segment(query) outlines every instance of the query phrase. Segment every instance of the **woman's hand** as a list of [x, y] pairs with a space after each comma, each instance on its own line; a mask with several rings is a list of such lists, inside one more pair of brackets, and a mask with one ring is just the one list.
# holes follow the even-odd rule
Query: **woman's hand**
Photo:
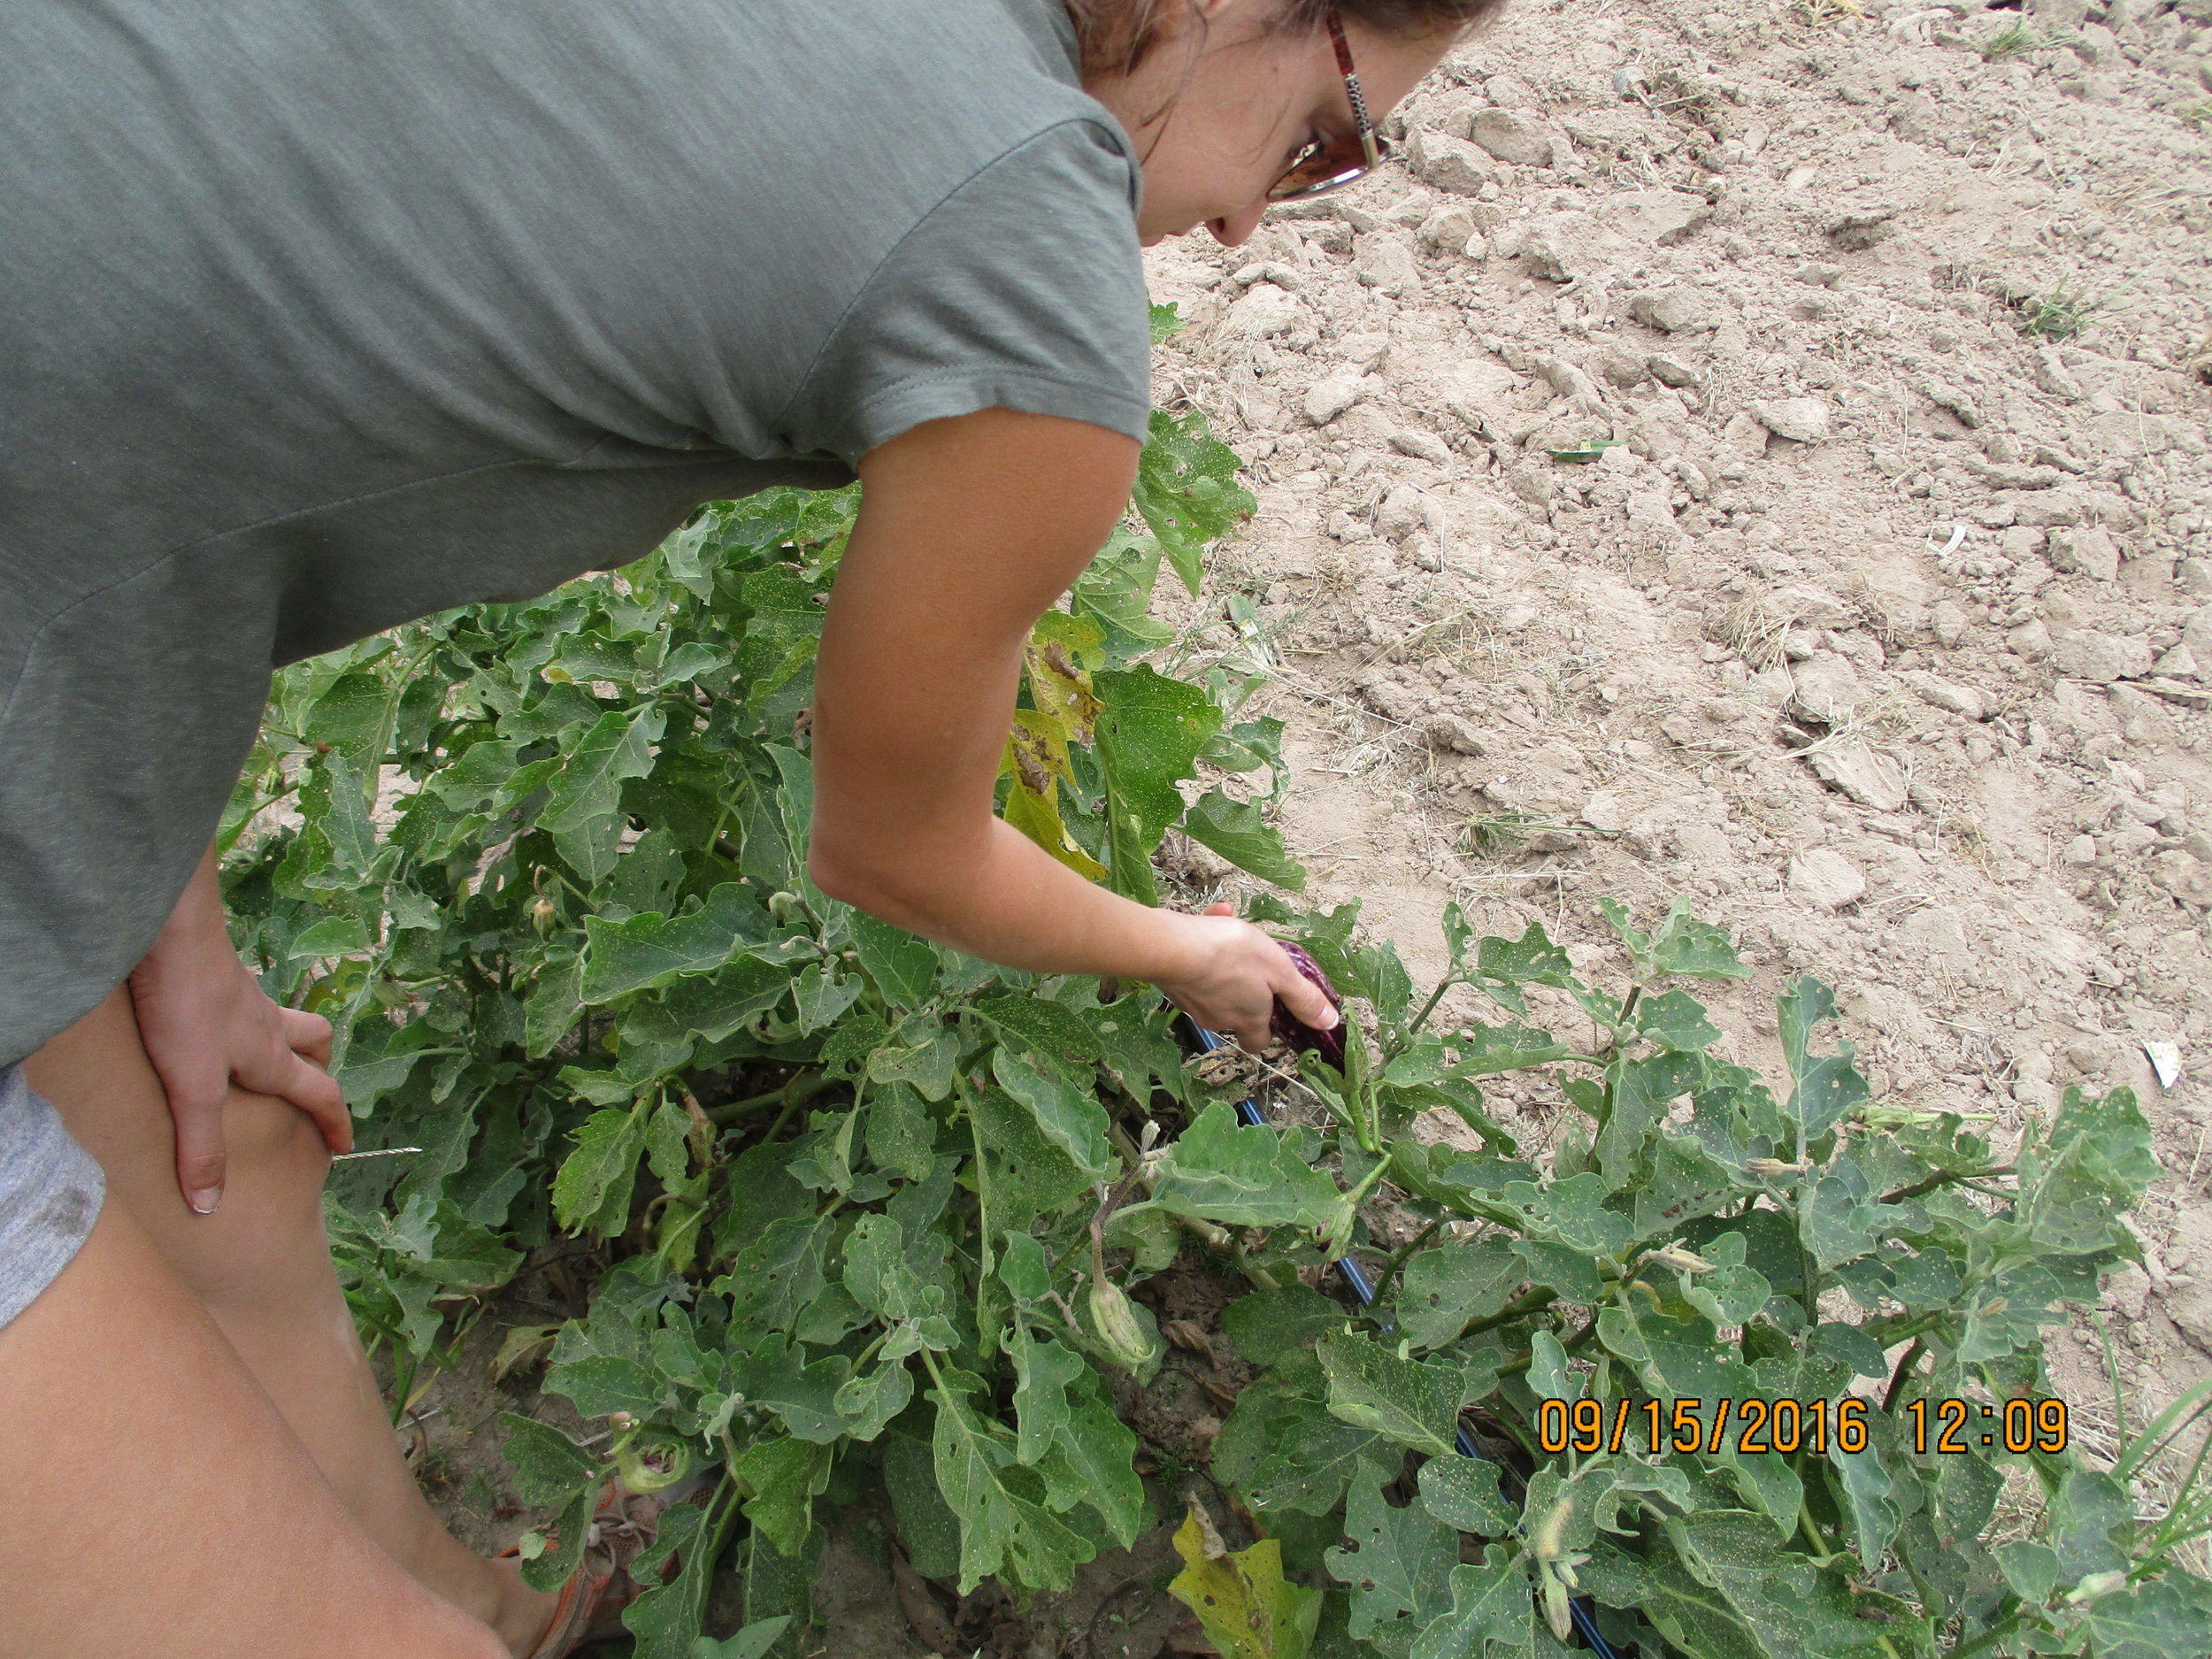
[[1201, 916], [1175, 918], [1189, 933], [1185, 942], [1197, 963], [1196, 971], [1176, 979], [1159, 981], [1159, 989], [1200, 1025], [1214, 1032], [1232, 1033], [1242, 1047], [1256, 1054], [1272, 1041], [1269, 1023], [1277, 997], [1304, 1024], [1320, 1031], [1334, 1028], [1340, 1017], [1321, 989], [1304, 978], [1279, 944], [1256, 926], [1234, 918], [1232, 905], [1213, 905]]
[[265, 994], [232, 947], [223, 914], [212, 849], [199, 865], [151, 950], [132, 972], [128, 980], [142, 1043], [165, 1089], [175, 1127], [179, 1185], [189, 1207], [201, 1215], [214, 1213], [221, 1200], [226, 1163], [221, 1113], [230, 1085], [288, 1100], [313, 1118], [334, 1154], [351, 1148], [352, 1121], [338, 1087], [324, 1070], [331, 1051], [332, 1028], [322, 1017], [280, 1007]]

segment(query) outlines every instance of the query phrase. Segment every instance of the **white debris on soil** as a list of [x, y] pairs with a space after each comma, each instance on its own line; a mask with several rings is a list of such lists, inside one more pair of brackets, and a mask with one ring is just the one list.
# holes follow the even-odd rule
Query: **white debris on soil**
[[[1681, 892], [1738, 936], [1754, 978], [1707, 989], [1732, 1053], [1778, 1072], [1772, 997], [1799, 971], [1829, 980], [1878, 1099], [1977, 1113], [2001, 1145], [2071, 1087], [2132, 1087], [2156, 1125], [2166, 1172], [2140, 1214], [2147, 1267], [2108, 1297], [2130, 1383], [2170, 1400], [2212, 1353], [2212, 1089], [2156, 1060], [2212, 1042], [2212, 457], [2207, 442], [2212, 355], [2212, 0], [2030, 0], [2027, 12], [1886, 0], [1708, 10], [1661, 1], [1625, 12], [1517, 2], [1391, 118], [1406, 157], [1344, 196], [1279, 211], [1239, 250], [1187, 237], [1149, 256], [1153, 287], [1190, 325], [1159, 350], [1162, 403], [1202, 407], [1247, 458], [1261, 510], [1196, 606], [1162, 605], [1233, 664], [1262, 654], [1274, 678], [1251, 710], [1284, 716], [1298, 780], [1279, 817], [1322, 903], [1357, 897], [1423, 977], [1444, 966], [1438, 912], [1456, 898], [1480, 931], [1515, 933], [1540, 918], [1586, 960], [1625, 971], [1591, 901], [1611, 894], [1648, 920]], [[2078, 1399], [2096, 1392], [2087, 1349], [2054, 1357]], [[1257, 638], [1227, 624], [1230, 595], [1251, 604]], [[1455, 989], [1445, 1012], [1496, 1012]], [[2024, 22], [2025, 50], [1992, 43]]]

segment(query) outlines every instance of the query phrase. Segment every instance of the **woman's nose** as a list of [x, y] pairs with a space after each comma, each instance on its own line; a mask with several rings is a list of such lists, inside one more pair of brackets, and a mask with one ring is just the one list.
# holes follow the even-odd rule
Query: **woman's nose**
[[1225, 247], [1233, 248], [1240, 246], [1255, 233], [1263, 216], [1267, 204], [1263, 199], [1230, 215], [1209, 220], [1208, 228], [1217, 242]]

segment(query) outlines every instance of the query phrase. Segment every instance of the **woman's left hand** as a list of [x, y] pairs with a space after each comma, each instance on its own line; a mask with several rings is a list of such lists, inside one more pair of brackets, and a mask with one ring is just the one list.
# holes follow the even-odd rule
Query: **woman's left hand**
[[175, 1128], [179, 1185], [188, 1205], [198, 1214], [212, 1214], [220, 1202], [227, 1165], [221, 1119], [230, 1085], [288, 1100], [312, 1118], [334, 1154], [352, 1147], [351, 1117], [337, 1085], [326, 1072], [333, 1042], [330, 1023], [317, 1015], [280, 1007], [267, 996], [235, 952], [225, 922], [212, 849], [199, 864], [153, 948], [128, 977], [142, 1044], [165, 1088]]

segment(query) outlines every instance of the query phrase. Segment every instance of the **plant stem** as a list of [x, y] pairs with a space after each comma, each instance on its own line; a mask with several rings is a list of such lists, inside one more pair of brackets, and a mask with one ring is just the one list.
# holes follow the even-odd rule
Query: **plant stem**
[[1919, 1359], [1924, 1351], [1924, 1340], [1915, 1336], [1909, 1348], [1898, 1364], [1885, 1394], [1882, 1406], [1885, 1415], [1893, 1414], [1907, 1383], [1913, 1374]]
[[[1439, 1003], [1443, 995], [1455, 981], [1449, 975], [1440, 981], [1435, 989], [1406, 1028], [1406, 1034], [1409, 1038], [1418, 1033]], [[1394, 1053], [1386, 1056], [1386, 1062], [1396, 1056]]]
[[1373, 1300], [1380, 1303], [1409, 1256], [1437, 1232], [1444, 1223], [1440, 1217], [1427, 1224], [1422, 1230], [1394, 1254], [1375, 1285]]
[[979, 1263], [976, 1293], [976, 1310], [979, 1351], [987, 1359], [997, 1348], [995, 1324], [990, 1316], [990, 1283], [995, 1265], [989, 1228], [988, 1176], [980, 1130], [972, 1102], [963, 1090], [961, 1097], [964, 1116], [967, 1118], [974, 1156], [977, 1205], [977, 1249]]
[[1479, 1333], [1545, 1309], [1556, 1301], [1556, 1293], [1550, 1290], [1536, 1290], [1525, 1294], [1495, 1315], [1471, 1322], [1462, 1333], [1463, 1337]]
[[1947, 1659], [1969, 1659], [1970, 1655], [1983, 1651], [2008, 1636], [2023, 1623], [2028, 1609], [2024, 1608], [2000, 1623], [1988, 1628], [1978, 1637], [1965, 1645], [1953, 1650]]
[[1799, 1530], [1812, 1551], [1817, 1563], [1823, 1565], [1833, 1558], [1834, 1552], [1827, 1548], [1819, 1535], [1817, 1525], [1810, 1511], [1809, 1502], [1801, 1494]]
[[2016, 1166], [2008, 1165], [1985, 1171], [1970, 1171], [1939, 1170], [1922, 1181], [1897, 1189], [1884, 1195], [1877, 1202], [1886, 1204], [1900, 1202], [1923, 1194], [1945, 1185], [1999, 1178], [2014, 1174]]
[[799, 1071], [777, 1088], [739, 1100], [723, 1103], [703, 1112], [709, 1121], [720, 1127], [774, 1104], [790, 1104], [795, 1089], [799, 1101], [804, 1101], [828, 1086], [829, 1079], [821, 1073]]

